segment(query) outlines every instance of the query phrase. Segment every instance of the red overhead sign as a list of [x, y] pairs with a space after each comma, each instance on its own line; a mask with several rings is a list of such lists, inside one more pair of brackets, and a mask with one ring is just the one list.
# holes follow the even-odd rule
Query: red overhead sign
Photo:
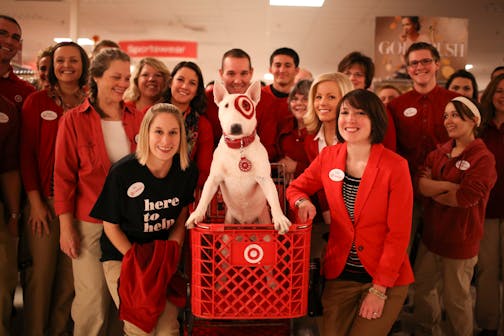
[[120, 41], [119, 44], [122, 50], [124, 50], [131, 57], [163, 57], [186, 58], [197, 58], [197, 43], [188, 41], [179, 41], [157, 40], [142, 40], [140, 41]]

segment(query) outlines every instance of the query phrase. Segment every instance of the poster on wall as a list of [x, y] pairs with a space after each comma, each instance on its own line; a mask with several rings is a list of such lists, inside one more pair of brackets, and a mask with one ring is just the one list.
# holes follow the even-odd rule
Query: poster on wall
[[465, 67], [467, 59], [468, 45], [468, 19], [458, 18], [413, 16], [391, 16], [387, 17], [376, 17], [375, 38], [375, 80], [382, 81], [409, 79], [404, 54], [411, 44], [418, 42], [427, 42], [433, 44], [441, 54], [440, 68], [438, 74], [438, 81], [445, 81], [454, 72]]

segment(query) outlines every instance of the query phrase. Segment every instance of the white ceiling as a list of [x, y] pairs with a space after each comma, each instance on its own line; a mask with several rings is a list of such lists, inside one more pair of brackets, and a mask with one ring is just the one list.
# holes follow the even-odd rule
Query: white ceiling
[[[489, 73], [495, 66], [504, 64], [504, 0], [326, 0], [323, 8], [300, 8], [270, 7], [267, 0], [60, 0], [46, 1], [0, 0], [0, 13], [15, 17], [21, 24], [23, 31], [23, 59], [24, 63], [33, 62], [38, 51], [51, 44], [53, 37], [70, 36], [70, 15], [72, 3], [78, 8], [77, 23], [80, 37], [91, 37], [97, 34], [101, 39], [124, 40], [157, 39], [197, 41], [198, 45], [198, 63], [202, 68], [206, 82], [216, 78], [222, 53], [235, 46], [244, 49], [251, 55], [256, 79], [262, 79], [262, 75], [267, 72], [270, 53], [276, 48], [286, 46], [296, 49], [301, 56], [301, 66], [309, 69], [315, 74], [336, 70], [339, 60], [350, 51], [359, 50], [373, 58], [375, 17], [401, 15], [460, 17], [469, 19], [469, 41], [468, 62], [475, 65], [474, 72], [481, 88], [488, 83]], [[169, 60], [167, 64], [171, 67], [180, 60]]]

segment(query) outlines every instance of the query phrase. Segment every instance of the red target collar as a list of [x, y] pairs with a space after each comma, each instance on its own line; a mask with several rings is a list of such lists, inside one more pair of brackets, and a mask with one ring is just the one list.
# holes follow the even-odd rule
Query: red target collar
[[246, 147], [252, 143], [255, 139], [256, 132], [254, 131], [253, 133], [247, 136], [245, 136], [241, 138], [236, 139], [232, 139], [224, 133], [224, 138], [225, 142], [229, 148], [236, 149], [242, 148]]

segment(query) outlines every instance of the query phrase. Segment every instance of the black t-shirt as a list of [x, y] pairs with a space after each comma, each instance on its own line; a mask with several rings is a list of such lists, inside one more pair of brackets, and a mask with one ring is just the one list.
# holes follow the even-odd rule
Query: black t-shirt
[[[134, 154], [130, 154], [113, 165], [108, 175], [101, 193], [96, 202], [90, 214], [92, 217], [119, 225], [131, 243], [145, 243], [157, 240], [167, 240], [182, 209], [194, 201], [194, 191], [197, 181], [198, 173], [196, 167], [192, 164], [184, 171], [180, 170], [179, 155], [174, 156], [172, 166], [166, 178], [155, 178], [147, 167], [140, 165]], [[116, 260], [122, 260], [122, 255], [112, 244], [103, 231], [100, 241], [102, 250], [101, 261]]]

